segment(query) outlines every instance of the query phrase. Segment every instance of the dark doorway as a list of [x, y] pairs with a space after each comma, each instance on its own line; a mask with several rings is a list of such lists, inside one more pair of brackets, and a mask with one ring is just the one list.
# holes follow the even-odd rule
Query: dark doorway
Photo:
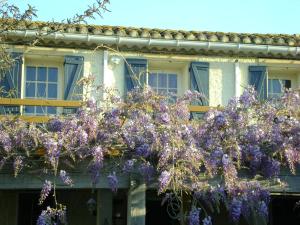
[[113, 225], [126, 225], [127, 223], [127, 190], [125, 190], [119, 189], [117, 193], [113, 197], [113, 204], [112, 215]]
[[158, 196], [156, 191], [155, 191], [150, 190], [146, 192], [146, 225], [178, 225], [180, 224], [179, 220], [171, 218], [167, 210], [167, 205], [162, 205], [162, 197]]
[[300, 225], [300, 206], [298, 202], [300, 201], [300, 196], [292, 196], [280, 195], [278, 196], [272, 196], [271, 204], [270, 221], [270, 225]]
[[[88, 208], [87, 202], [91, 197], [96, 198], [93, 194], [90, 189], [82, 189], [78, 190], [74, 189], [75, 190], [56, 190], [57, 201], [67, 207], [67, 224], [76, 225], [96, 225], [97, 215], [90, 212]], [[36, 225], [37, 220], [42, 211], [42, 210], [46, 210], [47, 206], [53, 207], [55, 206], [53, 197], [52, 192], [42, 205], [39, 205], [40, 190], [30, 191], [22, 191], [22, 190], [18, 192], [18, 225]], [[56, 223], [59, 225], [64, 225], [60, 223]]]
[[50, 198], [46, 199], [44, 203], [41, 205], [37, 204], [39, 203], [39, 197], [40, 195], [38, 191], [31, 191], [29, 192], [23, 192], [19, 193], [18, 215], [18, 225], [36, 225], [37, 221], [38, 218], [42, 210], [49, 206], [53, 207], [54, 203], [52, 199], [53, 198]]

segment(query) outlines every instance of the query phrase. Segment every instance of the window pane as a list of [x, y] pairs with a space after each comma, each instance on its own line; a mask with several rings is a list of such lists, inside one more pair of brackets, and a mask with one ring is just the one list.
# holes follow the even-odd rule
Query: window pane
[[138, 78], [144, 74], [146, 72], [145, 69], [144, 65], [135, 65], [132, 69], [132, 70], [134, 74], [132, 74]]
[[270, 78], [268, 81], [268, 92], [271, 93], [272, 91], [272, 81]]
[[273, 88], [272, 92], [275, 93], [282, 93], [282, 86], [280, 80], [276, 79], [272, 80], [272, 88]]
[[27, 113], [30, 114], [28, 113], [33, 114], [34, 112], [34, 108], [36, 107], [32, 106], [25, 106], [25, 110], [24, 108], [26, 114]]
[[167, 86], [167, 78], [166, 74], [164, 74], [160, 73], [159, 75], [158, 73], [158, 87], [166, 88]]
[[26, 80], [29, 81], [35, 81], [36, 79], [36, 69], [35, 67], [31, 67], [27, 66], [26, 69]]
[[287, 89], [291, 88], [291, 80], [284, 80], [284, 88], [288, 88]]
[[57, 84], [48, 84], [48, 98], [55, 98], [56, 100], [57, 96]]
[[177, 89], [168, 89], [168, 91], [170, 94], [171, 95], [177, 95]]
[[47, 107], [47, 113], [50, 114], [56, 114], [56, 107]]
[[167, 90], [165, 89], [158, 89], [157, 92], [158, 94], [166, 96], [167, 94]]
[[175, 96], [171, 96], [171, 98], [170, 96], [168, 100], [170, 100], [168, 102], [172, 104], [175, 104], [176, 102], [177, 97]]
[[175, 74], [169, 74], [168, 79], [168, 87], [171, 88], [177, 88], [177, 75]]
[[148, 82], [150, 87], [151, 85], [152, 88], [156, 88], [157, 86], [157, 74], [154, 74], [153, 73], [149, 74]]
[[29, 82], [27, 82], [26, 85], [26, 91], [25, 96], [28, 97], [35, 97], [35, 83]]
[[58, 69], [56, 68], [48, 68], [48, 81], [53, 82], [57, 82], [58, 78]]
[[37, 86], [37, 96], [35, 97], [39, 97], [46, 98], [46, 84], [44, 83], [38, 83]]
[[45, 106], [41, 107], [43, 106], [37, 106], [36, 109], [36, 113], [39, 114], [46, 114], [46, 107]]
[[46, 81], [47, 79], [47, 71], [46, 67], [38, 67], [38, 72], [37, 77], [38, 75], [37, 80], [40, 81]]

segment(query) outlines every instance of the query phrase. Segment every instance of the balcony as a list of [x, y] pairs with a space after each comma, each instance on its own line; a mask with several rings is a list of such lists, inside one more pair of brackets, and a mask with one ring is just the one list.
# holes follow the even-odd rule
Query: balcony
[[[78, 101], [55, 100], [39, 99], [28, 99], [8, 98], [0, 98], [0, 106], [46, 106], [59, 107], [76, 108], [80, 107], [82, 104], [82, 102]], [[38, 116], [32, 115], [34, 116], [25, 115], [19, 114], [21, 115], [13, 115], [9, 114], [7, 115], [0, 115], [0, 118], [7, 116], [20, 118], [28, 122], [42, 123], [47, 122], [50, 118], [50, 116]]]
[[[81, 101], [77, 101], [57, 100], [35, 99], [28, 99], [8, 98], [0, 98], [0, 106], [46, 106], [59, 107], [76, 108], [80, 107], [83, 103]], [[9, 115], [0, 115], [0, 119], [7, 116], [20, 118], [28, 122], [41, 123], [47, 122], [51, 117], [49, 116], [41, 116], [21, 115], [23, 114], [17, 115], [13, 115], [7, 114]], [[190, 112], [199, 112], [203, 113], [214, 107], [206, 106], [191, 106], [193, 105], [189, 106]]]

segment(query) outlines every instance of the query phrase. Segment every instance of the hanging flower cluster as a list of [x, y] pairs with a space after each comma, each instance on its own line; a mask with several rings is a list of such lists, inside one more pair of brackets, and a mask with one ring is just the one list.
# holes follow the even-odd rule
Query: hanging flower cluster
[[[158, 192], [178, 197], [183, 204], [183, 192], [192, 200], [191, 211], [184, 216], [192, 224], [213, 225], [213, 219], [210, 214], [213, 208], [218, 208], [221, 204], [226, 207], [233, 222], [238, 222], [241, 217], [250, 220], [254, 216], [266, 222], [268, 216], [269, 193], [255, 178], [259, 177], [265, 181], [273, 181], [280, 172], [280, 168], [287, 165], [294, 174], [295, 167], [300, 161], [300, 123], [298, 118], [300, 99], [296, 92], [289, 91], [281, 98], [273, 101], [258, 102], [254, 88], [250, 87], [238, 98], [232, 99], [225, 108], [209, 111], [202, 120], [190, 119], [189, 104], [201, 98], [201, 94], [189, 91], [173, 104], [169, 104], [167, 98], [158, 95], [149, 88], [136, 89], [129, 93], [123, 102], [117, 97], [108, 96], [110, 104], [89, 100], [75, 115], [61, 118], [57, 117], [42, 125], [29, 124], [18, 119], [3, 119], [0, 125], [0, 167], [12, 162], [15, 176], [27, 170], [40, 168], [47, 178], [41, 193], [40, 202], [44, 201], [55, 188], [56, 182], [49, 182], [49, 176], [58, 176], [65, 185], [75, 185], [70, 176], [73, 167], [82, 163], [88, 163], [87, 169], [90, 174], [93, 186], [98, 183], [100, 176], [105, 175], [112, 190], [117, 191], [118, 177], [138, 172], [147, 183], [158, 182]], [[39, 217], [38, 224], [49, 224], [64, 217], [65, 208], [56, 206], [54, 209], [48, 208]], [[111, 157], [115, 162], [112, 166]]]

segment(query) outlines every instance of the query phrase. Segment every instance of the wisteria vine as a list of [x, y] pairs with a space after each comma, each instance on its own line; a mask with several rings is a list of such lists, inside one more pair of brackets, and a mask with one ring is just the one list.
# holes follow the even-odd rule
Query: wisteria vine
[[[258, 101], [256, 93], [252, 87], [247, 88], [239, 98], [233, 98], [226, 107], [209, 111], [202, 120], [192, 119], [187, 105], [202, 98], [201, 94], [189, 91], [173, 104], [169, 104], [167, 98], [158, 95], [148, 87], [141, 89], [134, 89], [123, 101], [115, 96], [108, 96], [105, 104], [99, 101], [87, 100], [84, 105], [75, 115], [54, 118], [44, 125], [27, 123], [17, 118], [13, 119], [9, 118], [2, 119], [0, 126], [0, 167], [13, 166], [15, 176], [28, 170], [40, 169], [47, 178], [42, 188], [40, 199], [40, 204], [54, 192], [56, 187], [55, 179], [49, 180], [50, 176], [59, 178], [65, 185], [76, 186], [71, 177], [71, 165], [75, 166], [82, 162], [88, 163], [88, 170], [93, 185], [97, 185], [100, 176], [105, 175], [112, 190], [116, 192], [118, 187], [118, 177], [137, 172], [148, 183], [158, 183], [158, 194], [165, 194], [164, 202], [171, 202], [173, 198], [182, 205], [187, 197], [191, 203], [187, 212], [181, 211], [181, 217], [191, 225], [213, 225], [212, 211], [223, 205], [228, 211], [232, 222], [238, 222], [242, 217], [249, 221], [254, 217], [266, 224], [268, 217], [269, 192], [260, 180], [273, 182], [280, 172], [281, 167], [288, 166], [291, 172], [295, 174], [295, 168], [300, 161], [300, 125], [298, 117], [300, 101], [297, 91], [287, 91], [281, 98], [262, 102]], [[58, 220], [62, 222], [66, 220], [65, 212], [66, 208], [58, 203], [55, 198], [56, 208], [46, 208], [37, 220], [37, 225], [52, 224]], [[106, 165], [112, 157], [119, 163]]]

